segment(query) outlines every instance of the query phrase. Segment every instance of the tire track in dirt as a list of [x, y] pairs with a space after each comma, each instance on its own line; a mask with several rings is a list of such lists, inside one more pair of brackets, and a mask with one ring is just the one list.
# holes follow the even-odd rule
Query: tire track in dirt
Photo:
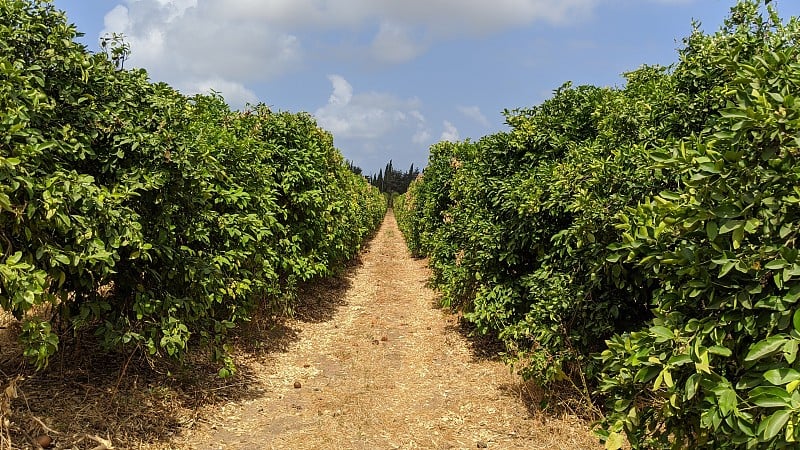
[[362, 265], [350, 273], [349, 286], [335, 311], [322, 320], [292, 321], [298, 337], [282, 352], [272, 352], [259, 363], [258, 396], [225, 404], [191, 430], [185, 430], [171, 443], [179, 448], [210, 449], [243, 449], [264, 448], [287, 449], [453, 449], [457, 448], [554, 449], [602, 448], [582, 421], [568, 415], [556, 418], [533, 412], [525, 396], [526, 388], [502, 363], [477, 357], [457, 327], [457, 318], [435, 307], [436, 296], [426, 285], [429, 274], [424, 261], [411, 259], [391, 210], [380, 229], [362, 254]]

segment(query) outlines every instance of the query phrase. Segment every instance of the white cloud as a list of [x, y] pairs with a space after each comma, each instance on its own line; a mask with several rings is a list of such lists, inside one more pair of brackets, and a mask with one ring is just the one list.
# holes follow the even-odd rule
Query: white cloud
[[320, 126], [332, 132], [337, 138], [350, 139], [377, 139], [401, 128], [424, 123], [424, 119], [418, 110], [421, 103], [417, 98], [402, 99], [390, 94], [377, 92], [355, 93], [351, 84], [340, 75], [329, 75], [333, 90], [327, 104], [317, 109], [314, 114]]
[[225, 17], [212, 14], [206, 2], [200, 3], [195, 0], [128, 0], [125, 6], [119, 4], [105, 15], [103, 33], [123, 33], [131, 48], [131, 55], [126, 67], [146, 67], [153, 77], [177, 85], [192, 83], [199, 79], [208, 80], [220, 80], [227, 84], [269, 79], [287, 72], [298, 65], [302, 58], [302, 49], [296, 36], [260, 21], [243, 19], [235, 21]]
[[458, 106], [458, 111], [466, 117], [484, 126], [489, 126], [490, 122], [482, 112], [478, 106]]
[[412, 143], [419, 145], [424, 145], [431, 142], [430, 141], [432, 137], [430, 130], [426, 128], [418, 130], [412, 137]]
[[180, 16], [189, 8], [197, 7], [198, 0], [155, 0], [170, 13], [167, 17], [168, 22]]
[[387, 1], [359, 0], [125, 0], [106, 14], [104, 32], [124, 33], [132, 51], [127, 67], [144, 67], [157, 79], [177, 85], [203, 80], [220, 80], [226, 83], [264, 82], [289, 73], [302, 66], [305, 54], [302, 40], [305, 32], [316, 33], [322, 31], [344, 32], [354, 37], [377, 25], [377, 30], [367, 44], [357, 44], [357, 53], [380, 63], [395, 64], [407, 62], [417, 57], [437, 40], [465, 36], [479, 36], [541, 21], [553, 23], [571, 22], [589, 14], [600, 0], [424, 0]]
[[106, 31], [121, 32], [127, 32], [128, 30], [130, 20], [128, 14], [128, 9], [124, 6], [118, 5], [104, 15], [104, 25]]
[[239, 19], [257, 18], [265, 22], [293, 28], [302, 27], [326, 27], [332, 29], [350, 28], [369, 22], [387, 20], [396, 23], [422, 25], [435, 32], [463, 35], [472, 35], [501, 30], [510, 26], [518, 26], [540, 21], [559, 23], [573, 21], [590, 13], [599, 0], [494, 0], [490, 2], [483, 0], [409, 0], [401, 1], [349, 0], [209, 0], [210, 7], [217, 15]]
[[422, 114], [422, 113], [417, 110], [412, 110], [411, 112], [410, 110], [410, 115], [418, 121], [418, 122], [423, 123], [427, 120], [425, 118]]
[[378, 61], [390, 63], [401, 63], [409, 61], [413, 59], [425, 50], [424, 45], [414, 43], [410, 30], [406, 27], [388, 22], [383, 22], [377, 35], [373, 41], [371, 47], [372, 56]]
[[353, 93], [352, 85], [344, 78], [338, 75], [329, 75], [328, 77], [333, 86], [333, 92], [329, 98], [329, 104], [334, 105], [346, 105], [351, 101]]
[[452, 123], [448, 121], [444, 121], [443, 125], [444, 129], [439, 140], [444, 141], [448, 141], [455, 142], [460, 140], [460, 136], [458, 131], [456, 127]]
[[411, 110], [410, 114], [417, 122], [417, 129], [411, 139], [411, 142], [418, 145], [430, 145], [432, 137], [431, 130], [427, 127], [425, 118], [421, 112], [416, 110]]

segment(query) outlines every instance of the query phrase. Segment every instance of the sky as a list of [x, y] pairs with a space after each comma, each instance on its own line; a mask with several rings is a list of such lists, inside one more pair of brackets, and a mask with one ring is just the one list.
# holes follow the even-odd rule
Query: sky
[[[375, 173], [391, 159], [395, 168], [425, 167], [430, 145], [438, 141], [472, 139], [507, 129], [502, 111], [539, 104], [564, 82], [602, 86], [624, 86], [623, 73], [647, 64], [671, 65], [677, 61], [682, 38], [691, 33], [693, 19], [707, 32], [717, 31], [735, 0], [60, 0], [53, 2], [85, 36], [80, 39], [92, 51], [98, 51], [100, 37], [109, 33], [123, 33], [133, 52], [125, 66], [145, 68], [153, 81], [164, 81], [188, 95], [212, 90], [220, 92], [234, 109], [261, 102], [278, 111], [308, 112], [317, 119], [319, 125], [333, 133], [335, 146], [367, 174]], [[800, 1], [773, 0], [782, 17], [800, 16]]]

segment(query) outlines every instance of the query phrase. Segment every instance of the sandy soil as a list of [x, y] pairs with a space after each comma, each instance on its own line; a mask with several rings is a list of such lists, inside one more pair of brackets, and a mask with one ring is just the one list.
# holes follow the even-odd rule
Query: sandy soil
[[281, 352], [266, 353], [258, 378], [264, 395], [224, 404], [189, 430], [184, 430], [169, 444], [175, 448], [208, 449], [240, 449], [263, 448], [288, 449], [453, 449], [457, 448], [552, 449], [601, 448], [584, 422], [568, 415], [556, 418], [536, 412], [526, 386], [500, 362], [482, 355], [458, 328], [458, 318], [436, 308], [435, 294], [425, 286], [429, 275], [424, 261], [411, 259], [391, 211], [362, 256], [362, 264], [350, 273], [344, 285], [332, 290], [341, 298], [327, 300], [335, 305], [328, 315], [301, 314], [287, 326], [297, 335]]

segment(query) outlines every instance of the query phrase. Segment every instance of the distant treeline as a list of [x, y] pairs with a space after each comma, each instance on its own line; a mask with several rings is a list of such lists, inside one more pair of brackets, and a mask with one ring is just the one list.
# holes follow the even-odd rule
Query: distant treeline
[[[379, 170], [378, 174], [373, 174], [370, 176], [365, 176], [370, 184], [380, 189], [381, 192], [403, 194], [408, 190], [409, 184], [419, 176], [420, 172], [418, 168], [415, 168], [413, 162], [407, 172], [403, 172], [394, 168], [391, 159], [386, 165], [384, 169]], [[359, 175], [363, 175], [363, 170], [351, 162], [347, 162], [351, 171]]]

